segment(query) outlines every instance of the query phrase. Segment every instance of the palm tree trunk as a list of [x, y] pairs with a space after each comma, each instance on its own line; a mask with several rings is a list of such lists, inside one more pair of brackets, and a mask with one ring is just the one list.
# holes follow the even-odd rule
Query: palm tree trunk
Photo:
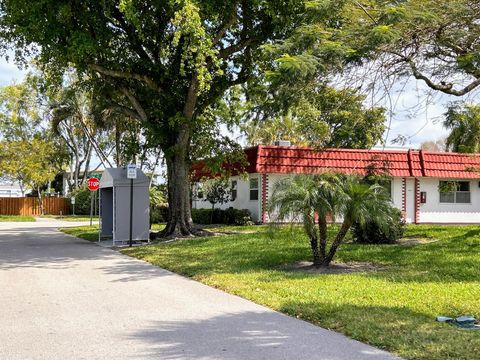
[[320, 244], [320, 254], [323, 262], [326, 256], [327, 238], [327, 221], [325, 216], [319, 214], [318, 223], [319, 228]]
[[327, 256], [323, 259], [322, 266], [329, 266], [339, 246], [340, 246], [352, 224], [352, 220], [351, 222], [350, 219], [346, 218], [342, 224], [342, 225], [336, 236], [334, 241], [331, 246]]
[[313, 258], [313, 265], [318, 268], [319, 267], [320, 267], [322, 263], [322, 259], [320, 256], [318, 245], [318, 239], [315, 237], [310, 237], [310, 242]]

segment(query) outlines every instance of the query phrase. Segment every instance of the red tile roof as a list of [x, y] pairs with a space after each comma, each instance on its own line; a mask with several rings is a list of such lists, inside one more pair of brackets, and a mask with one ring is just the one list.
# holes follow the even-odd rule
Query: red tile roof
[[[308, 148], [289, 146], [272, 146], [258, 145], [258, 146], [245, 149], [246, 156], [249, 164], [244, 170], [249, 173], [318, 173], [333, 171], [350, 174], [365, 175], [368, 169], [376, 169], [389, 174], [394, 177], [429, 177], [452, 178], [480, 178], [480, 154], [437, 153], [414, 150], [370, 150], [348, 149], [328, 149], [316, 150]], [[200, 162], [193, 166], [197, 178], [207, 175]]]

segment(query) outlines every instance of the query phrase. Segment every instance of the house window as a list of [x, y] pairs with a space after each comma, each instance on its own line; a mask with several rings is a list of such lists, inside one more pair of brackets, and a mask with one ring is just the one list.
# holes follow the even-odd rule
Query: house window
[[259, 196], [259, 182], [258, 178], [250, 178], [249, 186], [250, 192], [250, 200], [258, 200]]
[[466, 181], [440, 181], [439, 189], [440, 195], [440, 203], [471, 203], [470, 182]]
[[231, 201], [235, 201], [237, 197], [237, 180], [232, 180], [231, 183]]

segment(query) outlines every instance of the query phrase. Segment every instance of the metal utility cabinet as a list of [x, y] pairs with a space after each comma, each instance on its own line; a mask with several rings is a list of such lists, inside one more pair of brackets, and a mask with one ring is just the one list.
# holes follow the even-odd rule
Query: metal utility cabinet
[[100, 183], [100, 237], [105, 238], [112, 238], [114, 245], [121, 243], [128, 243], [130, 231], [130, 193], [131, 181], [133, 181], [132, 237], [133, 241], [149, 241], [149, 179], [141, 170], [137, 169], [137, 175], [136, 179], [127, 179], [127, 169], [123, 168], [107, 168], [103, 174]]

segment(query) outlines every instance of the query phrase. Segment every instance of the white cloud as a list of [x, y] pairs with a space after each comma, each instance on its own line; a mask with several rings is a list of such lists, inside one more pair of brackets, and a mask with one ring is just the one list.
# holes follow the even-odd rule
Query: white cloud
[[12, 58], [8, 62], [5, 58], [1, 57], [0, 60], [0, 86], [8, 85], [14, 82], [18, 83], [22, 81], [26, 73], [26, 70], [21, 70], [14, 64]]

